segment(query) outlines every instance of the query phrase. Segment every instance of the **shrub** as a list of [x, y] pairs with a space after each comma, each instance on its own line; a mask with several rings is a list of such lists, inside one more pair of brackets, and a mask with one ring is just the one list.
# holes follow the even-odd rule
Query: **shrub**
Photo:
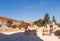
[[16, 28], [18, 26], [16, 25], [12, 25], [12, 28]]
[[7, 26], [10, 27], [12, 27], [10, 26], [14, 23], [10, 20], [7, 21]]
[[21, 26], [19, 24], [18, 28], [21, 29]]

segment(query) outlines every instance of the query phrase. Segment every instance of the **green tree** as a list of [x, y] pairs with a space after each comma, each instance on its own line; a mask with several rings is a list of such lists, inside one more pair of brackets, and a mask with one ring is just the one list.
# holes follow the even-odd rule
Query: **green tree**
[[39, 26], [43, 26], [43, 21], [44, 20], [40, 19], [38, 21]]
[[43, 20], [43, 24], [49, 24], [50, 22], [50, 18], [48, 13], [46, 13]]
[[43, 25], [43, 20], [42, 19], [38, 19], [38, 20], [33, 22], [34, 25], [41, 26]]
[[11, 26], [13, 22], [10, 20], [7, 21], [7, 26], [10, 27]]
[[37, 23], [37, 21], [35, 21], [31, 24], [36, 25]]
[[54, 15], [53, 17], [53, 21], [56, 25], [56, 20]]

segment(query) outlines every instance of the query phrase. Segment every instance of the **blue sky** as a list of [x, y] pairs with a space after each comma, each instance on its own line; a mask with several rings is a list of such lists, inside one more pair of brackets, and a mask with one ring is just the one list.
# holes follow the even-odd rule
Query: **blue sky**
[[41, 18], [43, 19], [43, 18], [46, 12], [47, 13], [48, 12], [52, 20], [52, 16], [54, 15], [55, 16], [57, 21], [60, 22], [60, 1], [58, 0], [0, 0], [0, 16], [5, 16], [19, 20], [32, 21], [37, 20]]

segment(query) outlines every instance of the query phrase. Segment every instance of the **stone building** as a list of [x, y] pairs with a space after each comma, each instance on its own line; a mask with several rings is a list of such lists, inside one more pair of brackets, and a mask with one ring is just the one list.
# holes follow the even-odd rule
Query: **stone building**
[[14, 23], [11, 25], [19, 25], [20, 23], [20, 21], [10, 18], [4, 16], [0, 16], [0, 24], [3, 24], [1, 25], [5, 24], [4, 25], [7, 24], [7, 21], [10, 20]]

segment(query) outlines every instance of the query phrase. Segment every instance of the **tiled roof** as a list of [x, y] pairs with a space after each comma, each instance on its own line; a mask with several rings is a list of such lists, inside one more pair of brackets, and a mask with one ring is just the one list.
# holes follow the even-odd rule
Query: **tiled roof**
[[16, 19], [9, 18], [5, 16], [0, 16], [1, 19], [13, 20], [14, 20]]

